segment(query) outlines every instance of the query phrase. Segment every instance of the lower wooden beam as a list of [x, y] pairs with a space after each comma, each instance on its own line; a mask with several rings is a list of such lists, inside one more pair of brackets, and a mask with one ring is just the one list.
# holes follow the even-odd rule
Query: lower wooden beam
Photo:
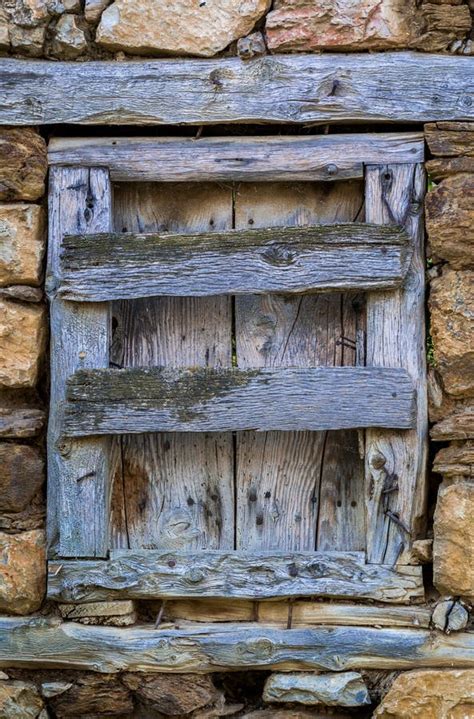
[[209, 672], [246, 669], [315, 670], [341, 671], [347, 669], [408, 669], [421, 666], [442, 668], [474, 667], [474, 634], [465, 632], [452, 635], [415, 629], [383, 629], [352, 627], [319, 627], [315, 629], [282, 630], [251, 624], [231, 624], [195, 627], [184, 630], [155, 629], [147, 627], [121, 629], [109, 627], [88, 626], [40, 617], [32, 618], [5, 618], [0, 618], [0, 668], [38, 668], [80, 669], [106, 673], [124, 671], [153, 672]]
[[247, 599], [261, 599], [302, 596], [314, 596], [367, 599], [401, 604], [424, 599], [424, 594], [421, 567], [406, 566], [399, 568], [365, 564], [364, 553], [320, 552], [282, 553], [263, 552], [259, 553], [214, 551], [180, 552], [137, 551], [119, 552], [108, 561], [97, 560], [49, 562], [48, 595], [50, 599], [63, 602], [76, 602], [107, 601], [115, 599], [222, 598]]

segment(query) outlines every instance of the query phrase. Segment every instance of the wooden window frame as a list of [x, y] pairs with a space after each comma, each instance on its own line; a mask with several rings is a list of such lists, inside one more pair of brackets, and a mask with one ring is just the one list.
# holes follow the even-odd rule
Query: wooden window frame
[[[51, 599], [74, 602], [120, 598], [225, 597], [252, 599], [288, 596], [360, 597], [403, 604], [424, 597], [420, 566], [410, 566], [410, 543], [421, 532], [425, 503], [425, 473], [427, 426], [426, 375], [424, 347], [424, 264], [423, 247], [424, 145], [421, 133], [360, 134], [295, 137], [215, 138], [195, 141], [181, 138], [111, 138], [55, 140], [50, 144], [50, 214], [47, 289], [51, 304], [51, 405], [48, 435], [48, 532], [50, 551], [48, 593]], [[70, 302], [62, 297], [64, 274], [61, 255], [64, 236], [109, 233], [112, 228], [112, 181], [118, 181], [323, 180], [365, 178], [366, 221], [378, 225], [399, 225], [408, 235], [413, 248], [403, 284], [389, 290], [382, 285], [367, 295], [367, 366], [409, 372], [416, 392], [416, 420], [412, 429], [368, 428], [365, 433], [366, 461], [367, 553], [339, 552], [252, 553], [207, 551], [187, 553], [133, 551], [108, 553], [109, 478], [108, 463], [110, 444], [108, 436], [74, 436], [63, 431], [68, 421], [67, 381], [79, 370], [100, 370], [109, 368], [110, 312], [107, 302]], [[273, 582], [244, 582], [245, 575], [255, 563], [273, 573]], [[390, 492], [398, 485], [398, 511], [391, 510]]]

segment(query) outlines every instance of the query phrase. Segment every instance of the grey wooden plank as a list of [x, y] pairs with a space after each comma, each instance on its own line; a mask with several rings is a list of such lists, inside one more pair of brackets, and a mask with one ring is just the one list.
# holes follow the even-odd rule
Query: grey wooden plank
[[58, 292], [62, 298], [72, 300], [102, 301], [153, 296], [210, 296], [222, 294], [238, 294], [280, 292], [298, 292], [359, 289], [364, 290], [395, 288], [401, 285], [409, 261], [410, 246], [406, 232], [389, 226], [343, 223], [299, 228], [286, 227], [191, 234], [144, 234], [122, 233], [70, 236], [64, 238], [61, 259], [61, 281]]
[[232, 624], [196, 627], [184, 630], [85, 626], [43, 617], [23, 618], [1, 617], [0, 622], [0, 668], [80, 669], [106, 673], [123, 671], [154, 672], [208, 672], [251, 669], [307, 670], [388, 669], [474, 667], [474, 633], [458, 632], [449, 635], [414, 629], [385, 629], [350, 627], [325, 627], [285, 630], [246, 624]]
[[382, 427], [411, 428], [414, 422], [414, 389], [408, 373], [401, 369], [369, 368], [323, 368], [238, 369], [174, 368], [87, 370], [78, 371], [68, 381], [67, 397], [68, 403], [64, 420], [64, 431], [70, 436], [158, 431], [209, 432], [249, 430], [311, 430], [367, 427]]
[[395, 166], [387, 165], [368, 167], [366, 178], [366, 206], [367, 220], [371, 222], [404, 224], [412, 239], [414, 250], [409, 271], [403, 287], [393, 292], [370, 293], [367, 300], [367, 365], [398, 367], [406, 369], [412, 378], [416, 389], [417, 418], [415, 427], [408, 432], [368, 430], [366, 436], [366, 463], [367, 547], [369, 561], [380, 563], [394, 563], [405, 549], [409, 549], [412, 540], [424, 536], [424, 523], [426, 519], [426, 464], [428, 423], [426, 377], [424, 279], [425, 267], [423, 233], [423, 202], [426, 180], [423, 165], [410, 164]]
[[27, 125], [75, 123], [101, 125], [211, 124], [233, 122], [265, 123], [418, 122], [474, 119], [474, 87], [472, 81], [473, 58], [467, 57], [407, 52], [379, 53], [266, 56], [243, 63], [239, 58], [197, 59], [171, 59], [131, 62], [100, 61], [84, 63], [2, 59], [0, 63], [0, 95], [3, 99], [0, 120], [2, 124]]
[[90, 438], [73, 441], [63, 436], [62, 416], [68, 375], [80, 368], [109, 367], [109, 310], [107, 304], [72, 305], [57, 297], [56, 292], [60, 279], [59, 256], [63, 234], [67, 232], [107, 231], [111, 229], [111, 190], [108, 172], [103, 169], [53, 167], [50, 176], [48, 266], [46, 283], [50, 298], [51, 344], [51, 388], [48, 436], [48, 538], [51, 555], [57, 553], [61, 556], [105, 556], [107, 551], [109, 482], [108, 471], [108, 441], [104, 438]]
[[81, 603], [117, 599], [223, 598], [244, 599], [266, 599], [280, 597], [312, 596], [367, 599], [403, 604], [423, 599], [424, 595], [421, 567], [403, 567], [399, 569], [377, 565], [366, 565], [364, 553], [320, 552], [230, 552], [209, 550], [188, 552], [128, 551], [113, 551], [110, 561], [63, 561], [49, 564], [48, 597], [56, 601]]
[[[232, 549], [234, 540], [233, 471], [233, 443], [231, 434], [162, 432], [150, 434], [130, 435], [115, 439], [120, 445], [112, 502], [111, 547], [174, 549]], [[122, 366], [231, 366], [232, 299], [228, 297], [197, 298], [191, 297], [156, 297], [113, 303], [113, 310], [116, 326], [113, 361]], [[205, 183], [155, 184], [125, 183], [114, 188], [114, 217], [116, 229], [143, 232], [197, 232], [209, 230], [226, 231], [232, 224], [232, 188]]]
[[107, 166], [113, 180], [121, 182], [144, 181], [172, 182], [193, 181], [324, 181], [363, 177], [363, 164], [417, 162], [424, 161], [424, 138], [421, 132], [393, 132], [302, 136], [228, 137], [207, 138], [155, 137], [51, 138], [48, 149], [49, 165], [65, 164], [77, 166]]

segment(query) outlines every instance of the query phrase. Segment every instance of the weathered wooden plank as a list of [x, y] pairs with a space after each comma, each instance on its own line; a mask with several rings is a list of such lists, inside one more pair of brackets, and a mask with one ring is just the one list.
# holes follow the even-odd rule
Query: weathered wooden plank
[[409, 547], [412, 540], [424, 535], [426, 495], [427, 410], [426, 381], [423, 216], [423, 200], [425, 189], [425, 173], [422, 165], [370, 166], [366, 174], [366, 221], [373, 222], [404, 225], [412, 238], [414, 249], [410, 267], [403, 288], [391, 293], [371, 293], [367, 300], [367, 365], [398, 367], [406, 369], [412, 377], [417, 391], [417, 416], [415, 428], [405, 433], [368, 429], [366, 436], [366, 457], [367, 549], [369, 561], [385, 564], [394, 563], [402, 552]]
[[[181, 432], [121, 436], [117, 440], [120, 444], [112, 505], [111, 546], [168, 550], [217, 549], [234, 549], [233, 443], [231, 434], [183, 433]], [[114, 303], [113, 312], [117, 324], [112, 359], [119, 366], [231, 366], [232, 299], [228, 297], [196, 298], [152, 298]], [[168, 185], [125, 183], [114, 188], [114, 217], [116, 229], [120, 231], [147, 232], [197, 232], [209, 230], [224, 231], [232, 226], [232, 188], [207, 183]]]
[[166, 368], [138, 369], [85, 370], [77, 372], [68, 380], [67, 403], [63, 427], [68, 436], [78, 436], [155, 431], [214, 432], [253, 430], [261, 431], [278, 430], [288, 431], [376, 427], [411, 428], [414, 421], [414, 393], [412, 381], [405, 370], [378, 368], [320, 368], [263, 368], [246, 370], [197, 368], [183, 369]]
[[48, 597], [63, 602], [90, 602], [116, 599], [217, 598], [256, 599], [296, 596], [355, 597], [402, 604], [422, 599], [424, 595], [421, 567], [404, 567], [400, 569], [376, 565], [366, 565], [364, 553], [313, 552], [295, 553], [199, 551], [189, 552], [127, 551], [113, 551], [110, 561], [63, 561], [49, 564]]
[[49, 668], [80, 669], [106, 673], [123, 671], [154, 672], [191, 672], [202, 673], [223, 670], [268, 669], [293, 670], [404, 669], [423, 667], [474, 667], [474, 633], [460, 632], [449, 635], [424, 630], [341, 627], [283, 630], [256, 625], [234, 624], [179, 630], [144, 628], [124, 629], [109, 627], [88, 626], [40, 617], [26, 618], [1, 617], [0, 622], [0, 668]]
[[59, 256], [64, 233], [106, 231], [111, 230], [111, 189], [108, 171], [101, 169], [56, 167], [51, 169], [49, 203], [49, 237], [47, 285], [51, 301], [50, 311], [51, 331], [51, 389], [48, 437], [48, 536], [51, 555], [58, 553], [62, 556], [106, 556], [108, 537], [109, 482], [108, 471], [108, 441], [104, 438], [90, 438], [72, 442], [63, 436], [62, 417], [68, 376], [79, 368], [109, 367], [109, 310], [107, 304], [72, 305], [55, 296], [60, 277]]
[[298, 228], [287, 227], [237, 230], [195, 234], [113, 234], [70, 236], [64, 238], [61, 260], [61, 281], [58, 294], [65, 299], [84, 301], [103, 301], [154, 296], [202, 296], [278, 292], [299, 292], [360, 289], [365, 290], [396, 288], [401, 285], [410, 257], [410, 244], [405, 231], [395, 227], [349, 223]]
[[144, 181], [172, 182], [195, 181], [318, 181], [363, 178], [363, 164], [420, 162], [424, 161], [424, 138], [421, 132], [389, 133], [340, 134], [332, 135], [291, 136], [192, 138], [175, 137], [161, 138], [154, 137], [54, 138], [49, 142], [48, 157], [50, 165], [65, 164], [77, 166], [107, 166], [113, 180], [121, 182]]
[[104, 125], [210, 124], [236, 122], [263, 123], [328, 123], [359, 121], [386, 122], [409, 122], [474, 119], [474, 88], [472, 84], [473, 59], [468, 57], [405, 52], [380, 53], [267, 56], [243, 62], [238, 58], [198, 59], [170, 59], [121, 63], [100, 61], [87, 63], [26, 61], [4, 58], [0, 61], [0, 95], [3, 99], [0, 123], [16, 125], [61, 124], [66, 123]]

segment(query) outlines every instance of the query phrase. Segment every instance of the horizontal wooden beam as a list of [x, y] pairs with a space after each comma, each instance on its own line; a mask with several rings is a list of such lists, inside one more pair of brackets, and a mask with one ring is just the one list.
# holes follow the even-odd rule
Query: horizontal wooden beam
[[279, 430], [288, 431], [378, 427], [406, 429], [414, 425], [414, 392], [412, 380], [405, 370], [397, 369], [351, 367], [331, 368], [309, 368], [252, 369], [248, 370], [195, 368], [185, 369], [164, 368], [109, 370], [80, 370], [69, 379], [64, 424], [64, 432], [70, 436], [133, 433], [156, 431], [213, 432], [253, 430], [260, 431]]
[[420, 132], [389, 133], [338, 134], [328, 135], [187, 138], [173, 137], [151, 137], [54, 138], [49, 142], [48, 157], [49, 165], [87, 166], [107, 166], [113, 181], [123, 182], [142, 181], [177, 182], [190, 181], [321, 181], [362, 178], [364, 164], [424, 162], [424, 136]]
[[264, 599], [280, 597], [311, 596], [370, 599], [384, 602], [403, 603], [423, 599], [424, 595], [421, 567], [404, 567], [399, 569], [377, 565], [366, 565], [364, 553], [320, 552], [288, 553], [270, 552], [257, 553], [216, 551], [184, 552], [134, 551], [114, 552], [110, 561], [63, 561], [49, 563], [48, 595], [50, 599], [63, 602], [79, 602], [108, 601], [114, 599], [224, 598], [245, 599]]
[[15, 125], [60, 124], [66, 123], [102, 125], [142, 125], [173, 124], [194, 125], [224, 123], [263, 123], [420, 122], [443, 120], [474, 120], [473, 58], [412, 52], [378, 53], [303, 55], [274, 55], [243, 62], [238, 58], [198, 59], [171, 59], [131, 62], [51, 62], [5, 58], [0, 60], [0, 124]]
[[260, 669], [340, 671], [346, 669], [368, 669], [391, 670], [415, 668], [474, 667], [474, 634], [466, 632], [450, 634], [414, 629], [385, 629], [350, 627], [325, 627], [286, 630], [250, 624], [203, 625], [184, 630], [154, 629], [150, 627], [124, 628], [89, 626], [42, 617], [19, 618], [0, 617], [0, 668], [79, 669], [105, 673], [124, 671], [150, 672], [201, 673], [228, 670]]
[[102, 234], [64, 237], [59, 295], [66, 299], [84, 301], [105, 301], [162, 295], [175, 296], [207, 296], [227, 294], [282, 292], [286, 293], [337, 290], [351, 290], [392, 289], [400, 286], [408, 267], [411, 246], [406, 231], [396, 226], [348, 224], [239, 230], [180, 235], [170, 234]]

